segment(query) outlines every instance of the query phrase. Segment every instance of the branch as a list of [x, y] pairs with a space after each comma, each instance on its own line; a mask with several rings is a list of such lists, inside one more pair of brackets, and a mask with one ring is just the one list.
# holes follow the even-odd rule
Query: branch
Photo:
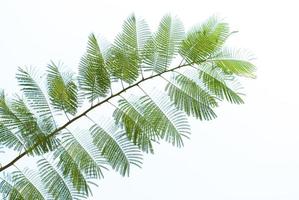
[[[153, 78], [161, 76], [161, 75], [166, 73], [171, 72], [177, 69], [188, 66], [193, 66], [191, 65], [195, 63], [189, 63], [185, 64], [181, 64], [176, 67], [173, 68], [151, 76], [144, 78], [141, 80], [131, 85], [130, 85], [117, 93], [114, 94], [102, 101], [95, 104], [89, 108], [79, 115], [71, 119], [63, 125], [51, 133], [45, 138], [46, 140], [56, 135], [61, 131], [71, 124], [76, 121], [82, 117], [86, 116], [87, 114], [88, 113], [97, 107], [107, 102], [111, 99], [134, 87], [139, 85], [141, 83]], [[13, 165], [19, 160], [23, 157], [28, 154], [33, 150], [40, 145], [41, 142], [37, 142], [31, 147], [16, 157], [11, 161], [7, 164], [1, 167], [0, 168], [0, 172], [1, 172]]]

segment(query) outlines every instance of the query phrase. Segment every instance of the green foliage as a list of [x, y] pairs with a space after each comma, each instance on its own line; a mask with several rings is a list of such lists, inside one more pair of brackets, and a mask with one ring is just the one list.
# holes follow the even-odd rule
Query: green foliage
[[[78, 75], [67, 71], [63, 67], [52, 62], [48, 65], [45, 75], [41, 76], [32, 70], [19, 68], [16, 76], [22, 94], [10, 96], [0, 90], [0, 150], [14, 151], [17, 156], [7, 163], [0, 162], [0, 193], [4, 199], [58, 199], [86, 199], [92, 195], [91, 186], [104, 177], [104, 170], [110, 168], [124, 176], [128, 176], [133, 166], [141, 167], [144, 153], [154, 153], [155, 146], [163, 141], [177, 147], [183, 147], [185, 138], [189, 138], [191, 131], [188, 121], [188, 115], [200, 120], [211, 120], [216, 117], [215, 108], [224, 100], [234, 104], [244, 104], [238, 77], [254, 78], [255, 67], [251, 62], [251, 57], [239, 50], [224, 48], [225, 41], [231, 34], [228, 25], [215, 17], [210, 18], [202, 24], [194, 27], [185, 34], [184, 28], [179, 18], [168, 15], [163, 16], [156, 32], [152, 34], [145, 20], [131, 16], [123, 23], [123, 30], [117, 36], [113, 44], [105, 49], [101, 49], [99, 41], [93, 33], [89, 36], [86, 51], [80, 60]], [[18, 160], [25, 159], [26, 154], [38, 159], [34, 172], [17, 168]], [[113, 112], [101, 111], [106, 102], [113, 106]], [[91, 111], [99, 113], [100, 120], [89, 116]], [[151, 90], [147, 86], [155, 86]], [[8, 168], [16, 168], [7, 172]], [[89, 123], [83, 122], [84, 117]]]
[[19, 151], [23, 149], [23, 144], [21, 138], [20, 138], [15, 134], [12, 132], [7, 128], [1, 124], [0, 125], [0, 145], [16, 151]]
[[[92, 150], [92, 148], [90, 145], [87, 150], [86, 148], [80, 142], [80, 141], [76, 139], [72, 133], [68, 132], [64, 134], [62, 139], [63, 141], [62, 143], [70, 156], [71, 156], [78, 165], [78, 168], [79, 166], [81, 172], [83, 172], [86, 176], [97, 179], [97, 178], [101, 178], [103, 177], [102, 170], [102, 165], [104, 164], [103, 159], [102, 159], [98, 156], [94, 155], [94, 157], [88, 150], [88, 149]], [[64, 167], [68, 167], [67, 165]]]
[[255, 66], [248, 60], [251, 60], [251, 56], [247, 55], [243, 55], [245, 54], [240, 50], [228, 49], [222, 49], [221, 51], [217, 52], [217, 54], [210, 59], [214, 65], [220, 68], [227, 74], [236, 74], [240, 76], [250, 77], [251, 78], [255, 78], [254, 71], [255, 73]]
[[3, 200], [4, 199], [12, 200], [15, 199], [20, 200], [24, 200], [26, 199], [22, 196], [22, 192], [16, 187], [14, 182], [13, 181], [11, 176], [4, 173], [3, 178], [0, 179], [0, 193], [2, 193]]
[[10, 146], [15, 149], [20, 149], [24, 147], [28, 148], [37, 142], [42, 144], [36, 147], [38, 148], [33, 149], [34, 153], [39, 154], [46, 152], [53, 149], [56, 144], [56, 138], [46, 138], [46, 134], [42, 131], [39, 125], [38, 121], [34, 115], [26, 105], [24, 101], [18, 97], [10, 101], [8, 106], [5, 96], [2, 91], [0, 98], [0, 115], [2, 131], [8, 130], [1, 136], [2, 143]]
[[36, 174], [29, 171], [25, 171], [25, 173], [24, 173], [20, 171], [16, 171], [12, 173], [13, 177], [14, 187], [18, 188], [19, 192], [20, 190], [22, 195], [25, 199], [33, 199], [40, 200], [47, 199], [47, 195], [45, 193], [44, 195], [43, 186], [42, 184], [41, 186], [38, 180], [38, 176]]
[[230, 75], [225, 74], [221, 69], [210, 67], [212, 66], [204, 65], [199, 70], [199, 75], [200, 79], [204, 82], [205, 86], [214, 94], [219, 98], [222, 100], [226, 100], [231, 103], [237, 104], [241, 104], [245, 102], [241, 98], [242, 93], [238, 92], [240, 89], [240, 85], [236, 79], [236, 78]]
[[110, 79], [109, 74], [98, 43], [96, 38], [93, 33], [89, 37], [87, 50], [86, 54], [82, 58], [79, 67], [79, 78], [78, 76], [80, 88], [83, 93], [84, 97], [88, 98], [91, 102], [98, 98], [106, 96], [107, 91], [110, 89]]
[[140, 20], [136, 19], [134, 14], [127, 19], [123, 25], [123, 32], [119, 34], [116, 38], [113, 46], [110, 50], [110, 55], [108, 61], [109, 66], [113, 76], [128, 83], [133, 83], [138, 77], [140, 73], [140, 67], [142, 60], [142, 56], [141, 52], [144, 52], [144, 48], [145, 44], [150, 38], [150, 33], [148, 29], [147, 25], [144, 20]]
[[29, 199], [44, 200], [49, 199], [49, 195], [45, 192], [44, 187], [39, 180], [39, 176], [31, 171], [27, 170], [23, 172], [18, 170], [11, 173], [11, 177], [10, 175], [2, 176], [5, 178], [1, 178], [0, 185], [0, 191], [3, 195], [4, 200], [5, 199], [12, 200], [18, 199], [16, 200], [22, 199], [26, 200]]
[[216, 100], [214, 96], [208, 93], [201, 85], [191, 78], [186, 75], [182, 74], [177, 74], [173, 80], [174, 81], [167, 81], [169, 82], [166, 87], [168, 94], [173, 102], [177, 108], [186, 112], [190, 117], [190, 115], [200, 119], [201, 120], [210, 120], [216, 117], [216, 115], [213, 110], [213, 107], [216, 107], [218, 105]]
[[140, 166], [142, 158], [141, 159], [141, 154], [138, 150], [127, 138], [125, 132], [116, 130], [118, 129], [114, 126], [109, 127], [109, 126], [104, 129], [98, 125], [95, 125], [90, 128], [90, 131], [93, 137], [93, 142], [101, 153], [102, 156], [107, 159], [108, 163], [112, 166], [113, 169], [117, 171], [124, 176], [129, 174], [131, 164], [138, 166]]
[[52, 105], [54, 108], [60, 111], [74, 115], [76, 114], [78, 104], [77, 93], [77, 86], [73, 80], [73, 76], [70, 72], [62, 73], [59, 71], [58, 66], [51, 62], [51, 63], [48, 67], [48, 71], [47, 69], [48, 74], [47, 78], [48, 92]]
[[38, 117], [42, 119], [44, 121], [48, 121], [48, 127], [47, 127], [49, 131], [53, 131], [54, 128], [55, 130], [55, 124], [52, 113], [51, 114], [51, 109], [45, 94], [44, 93], [41, 87], [35, 77], [36, 76], [34, 73], [27, 70], [21, 69], [23, 68], [18, 68], [18, 72], [16, 75], [19, 85], [21, 88], [21, 90], [26, 98], [28, 105], [33, 109], [31, 110], [36, 111]]
[[73, 187], [79, 192], [84, 194], [87, 195], [90, 189], [86, 178], [82, 168], [81, 167], [73, 152], [68, 151], [64, 146], [60, 146], [54, 153], [55, 160], [58, 160], [57, 165], [57, 167], [61, 170], [64, 177], [65, 178], [70, 179], [71, 182]]
[[115, 109], [114, 116], [117, 125], [123, 126], [129, 139], [143, 151], [148, 153], [149, 152], [154, 153], [152, 141], [153, 142], [160, 138], [159, 137], [158, 131], [156, 127], [152, 124], [145, 112], [143, 108], [139, 104], [138, 100], [132, 98], [131, 100], [123, 99], [119, 100], [119, 107]]
[[184, 36], [184, 28], [182, 22], [178, 18], [174, 18], [169, 15], [165, 15], [162, 19], [159, 25], [158, 31], [154, 34], [152, 40], [149, 41], [146, 46], [148, 50], [145, 54], [145, 68], [148, 70], [153, 71], [157, 73], [160, 73], [164, 71], [169, 67], [172, 62], [172, 60], [177, 54]]
[[175, 146], [179, 147], [183, 146], [183, 141], [182, 137], [188, 137], [190, 133], [190, 128], [188, 123], [187, 118], [184, 113], [174, 108], [172, 104], [169, 100], [165, 95], [156, 94], [156, 99], [153, 94], [152, 98], [148, 95], [144, 96], [140, 98], [140, 105], [144, 108], [144, 112], [146, 113], [147, 118], [149, 118], [151, 124], [157, 129], [158, 133], [161, 138]]
[[68, 179], [63, 177], [62, 173], [56, 168], [48, 161], [45, 159], [40, 159], [38, 162], [39, 167], [39, 171], [41, 175], [42, 179], [41, 179], [47, 189], [49, 194], [50, 194], [56, 199], [66, 200], [70, 200], [75, 199], [73, 200], [85, 199], [86, 197], [87, 196], [82, 193], [78, 192], [78, 190], [73, 187], [71, 181]]
[[195, 27], [189, 31], [183, 41], [180, 49], [180, 53], [183, 58], [189, 63], [193, 63], [200, 64], [205, 61], [218, 50], [221, 48], [230, 33], [229, 28], [227, 23], [220, 22], [216, 17], [210, 17], [206, 22], [201, 25]]

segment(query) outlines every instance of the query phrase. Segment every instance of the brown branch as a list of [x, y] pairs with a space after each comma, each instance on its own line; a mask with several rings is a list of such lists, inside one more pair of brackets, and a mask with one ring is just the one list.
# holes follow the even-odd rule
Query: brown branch
[[[182, 67], [190, 66], [194, 63], [188, 63], [190, 64], [186, 64], [180, 65], [178, 66], [160, 73], [150, 76], [139, 81], [131, 85], [130, 85], [117, 93], [114, 94], [102, 101], [95, 104], [89, 108], [79, 115], [71, 119], [66, 123], [62, 126], [58, 128], [50, 134], [45, 138], [46, 140], [56, 135], [61, 131], [71, 124], [76, 121], [82, 117], [86, 116], [87, 114], [88, 113], [95, 108], [107, 102], [111, 99], [134, 87], [143, 82], [150, 79], [161, 76], [163, 74], [169, 72], [171, 72]], [[40, 145], [40, 142], [37, 142], [31, 147], [22, 153], [20, 154], [7, 164], [1, 167], [0, 168], [0, 172], [1, 172], [13, 165], [19, 160], [23, 157], [28, 154], [33, 150]]]

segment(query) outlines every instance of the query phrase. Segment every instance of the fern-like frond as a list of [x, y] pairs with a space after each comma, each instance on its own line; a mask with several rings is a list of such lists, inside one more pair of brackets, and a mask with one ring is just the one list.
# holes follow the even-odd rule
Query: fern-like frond
[[[243, 55], [240, 50], [225, 49], [224, 43], [231, 33], [227, 24], [212, 16], [203, 24], [193, 28], [185, 34], [183, 25], [178, 18], [167, 15], [163, 17], [156, 32], [152, 34], [146, 22], [132, 15], [124, 22], [121, 33], [116, 36], [113, 44], [104, 47], [101, 41], [101, 48], [94, 34], [89, 35], [86, 51], [80, 61], [78, 76], [51, 62], [48, 66], [45, 75], [37, 76], [31, 70], [19, 68], [16, 76], [22, 95], [9, 98], [0, 90], [0, 150], [15, 150], [16, 156], [4, 165], [0, 163], [0, 173], [8, 169], [27, 156], [37, 156], [43, 158], [37, 162], [38, 173], [16, 171], [9, 175], [1, 174], [0, 191], [4, 199], [15, 200], [43, 199], [52, 200], [85, 199], [91, 196], [91, 185], [96, 185], [95, 181], [103, 178], [103, 169], [110, 167], [125, 177], [134, 166], [140, 167], [142, 163], [142, 152], [153, 153], [155, 144], [164, 141], [178, 147], [183, 147], [184, 138], [188, 138], [190, 134], [189, 115], [201, 120], [210, 120], [216, 117], [214, 110], [222, 100], [237, 104], [243, 103], [241, 89], [237, 80], [238, 76], [254, 78], [255, 68], [249, 57]], [[109, 102], [115, 109], [111, 111], [101, 109]], [[101, 116], [100, 120], [95, 120], [90, 114], [97, 111]], [[93, 126], [84, 123], [83, 118], [89, 119]], [[111, 117], [115, 118], [110, 123], [106, 123]], [[45, 81], [46, 85], [42, 86], [41, 81]], [[77, 122], [82, 122], [78, 127]], [[75, 123], [77, 128], [73, 129]]]
[[241, 88], [240, 84], [236, 79], [236, 78], [226, 74], [220, 69], [207, 65], [202, 65], [199, 69], [199, 77], [203, 82], [208, 89], [219, 98], [222, 100], [226, 100], [231, 103], [238, 104], [243, 104], [244, 102], [242, 98], [242, 93], [239, 92], [240, 88]]
[[137, 147], [128, 139], [124, 131], [120, 130], [114, 125], [103, 125], [103, 127], [96, 124], [89, 129], [93, 137], [93, 141], [99, 150], [102, 156], [104, 156], [113, 169], [117, 171], [124, 176], [129, 174], [131, 165], [140, 166], [142, 163], [142, 159], [141, 154]]
[[0, 146], [4, 146], [10, 149], [12, 149], [16, 151], [19, 151], [23, 149], [24, 147], [24, 145], [20, 137], [12, 132], [2, 124], [0, 124]]
[[251, 78], [255, 78], [255, 65], [250, 62], [251, 58], [251, 56], [250, 55], [246, 55], [245, 56], [244, 51], [224, 48], [220, 51], [214, 56], [208, 61], [212, 61], [214, 65], [221, 68], [225, 73], [230, 74], [235, 74], [241, 76], [249, 77]]
[[34, 149], [33, 153], [40, 154], [52, 150], [56, 142], [56, 138], [49, 138], [51, 139], [46, 138], [46, 134], [42, 132], [37, 122], [36, 118], [26, 105], [24, 101], [18, 97], [17, 97], [9, 102], [8, 103], [3, 92], [0, 95], [0, 121], [6, 129], [8, 129], [18, 137], [26, 148], [29, 147], [36, 142], [38, 142], [41, 144], [36, 148]]
[[48, 193], [52, 195], [55, 200], [76, 200], [85, 199], [88, 197], [87, 196], [81, 193], [76, 189], [72, 186], [72, 183], [69, 178], [67, 178], [63, 177], [62, 172], [50, 163], [48, 160], [44, 159], [40, 159], [38, 162], [39, 172], [41, 176], [43, 184], [44, 184], [48, 191]]
[[73, 80], [73, 76], [72, 74], [68, 72], [62, 73], [60, 72], [58, 66], [51, 62], [51, 63], [48, 67], [47, 81], [48, 89], [48, 93], [50, 97], [51, 103], [56, 110], [75, 115], [77, 111], [78, 102], [77, 93], [77, 86], [75, 82]]
[[18, 131], [18, 130], [22, 124], [21, 120], [19, 119], [18, 118], [15, 114], [11, 109], [8, 101], [4, 93], [4, 91], [0, 91], [0, 120], [3, 125], [5, 125], [5, 127], [12, 131]]
[[85, 194], [83, 195], [88, 196], [90, 191], [90, 187], [89, 187], [87, 178], [83, 173], [83, 169], [81, 172], [81, 169], [79, 165], [73, 156], [75, 156], [69, 152], [63, 145], [60, 145], [53, 154], [55, 159], [56, 161], [57, 159], [57, 168], [61, 170], [64, 177], [65, 178], [69, 178], [71, 182], [73, 187], [80, 193]]
[[228, 24], [221, 22], [215, 17], [210, 17], [206, 22], [201, 25], [195, 27], [187, 33], [187, 35], [183, 41], [180, 49], [180, 53], [183, 58], [189, 63], [195, 63], [199, 64], [203, 62], [220, 49], [229, 35], [230, 34]]
[[97, 40], [94, 34], [91, 34], [88, 39], [88, 43], [87, 50], [86, 54], [82, 58], [79, 67], [79, 75], [78, 79], [80, 88], [84, 95], [88, 100], [93, 101], [98, 98], [106, 96], [107, 91], [110, 89], [110, 79], [109, 75], [108, 70], [105, 65], [105, 61], [104, 60]]
[[146, 65], [143, 67], [147, 70], [150, 70], [155, 72], [160, 73], [166, 70], [172, 62], [173, 59], [176, 55], [179, 49], [184, 36], [184, 29], [183, 25], [180, 20], [176, 17], [172, 17], [169, 15], [165, 15], [162, 19], [159, 26], [158, 30], [150, 41], [147, 43], [146, 48], [147, 52], [145, 52], [145, 61], [144, 61]]
[[25, 103], [20, 97], [16, 97], [15, 99], [12, 99], [10, 107], [11, 107], [11, 110], [20, 123], [20, 126], [19, 126], [23, 136], [28, 138], [29, 137], [33, 137], [37, 136], [36, 131], [38, 128], [38, 124], [37, 124], [35, 116], [31, 112]]
[[0, 177], [0, 194], [2, 194], [2, 199], [5, 200], [26, 200], [25, 197], [22, 196], [21, 191], [20, 191], [16, 188], [14, 183], [13, 182], [12, 178], [10, 174], [4, 174], [3, 177], [4, 178]]
[[195, 81], [186, 75], [182, 74], [178, 74], [173, 77], [171, 81], [169, 81], [165, 78], [163, 78], [169, 82], [165, 88], [170, 98], [177, 108], [186, 112], [188, 116], [193, 116], [201, 120], [210, 120], [216, 118], [216, 114], [214, 113], [213, 108], [217, 106], [217, 102], [215, 98], [211, 95], [200, 85]]
[[31, 171], [27, 170], [23, 171], [25, 172], [20, 171], [16, 171], [12, 172], [12, 180], [14, 189], [18, 191], [24, 199], [28, 199], [45, 200], [49, 199], [47, 193], [45, 193], [43, 186], [38, 180], [39, 176]]
[[18, 72], [16, 75], [20, 88], [21, 86], [21, 90], [26, 97], [26, 101], [30, 107], [31, 108], [35, 111], [38, 118], [44, 122], [47, 121], [47, 131], [53, 131], [55, 128], [55, 124], [54, 117], [52, 112], [48, 101], [46, 97], [46, 95], [43, 91], [35, 76], [35, 75], [32, 71], [21, 69], [23, 68], [18, 68]]
[[144, 96], [140, 98], [139, 103], [143, 107], [145, 115], [148, 120], [157, 131], [158, 129], [159, 136], [166, 141], [178, 147], [183, 147], [183, 137], [188, 138], [190, 133], [190, 129], [186, 115], [182, 112], [176, 109], [174, 105], [171, 103], [169, 98], [156, 92], [157, 93], [152, 93], [148, 95], [148, 93]]
[[[69, 132], [65, 133], [62, 139], [62, 143], [65, 147], [67, 150], [69, 154], [77, 164], [80, 169], [86, 176], [90, 178], [97, 179], [103, 178], [102, 168], [106, 168], [102, 165], [105, 164], [101, 158], [99, 157], [94, 157], [97, 155], [92, 155], [80, 142], [79, 140], [74, 137], [73, 133]], [[88, 131], [85, 133], [89, 133]]]
[[158, 132], [152, 125], [150, 121], [146, 117], [143, 108], [138, 104], [138, 100], [131, 98], [129, 100], [125, 99], [121, 99], [118, 103], [118, 107], [115, 110], [113, 115], [117, 125], [122, 125], [124, 128], [129, 139], [143, 151], [148, 153], [149, 152], [153, 153], [153, 147], [152, 142], [158, 140], [159, 137]]
[[123, 25], [123, 31], [116, 38], [113, 46], [110, 51], [110, 56], [108, 62], [108, 64], [113, 75], [114, 76], [128, 83], [132, 83], [138, 78], [141, 73], [142, 75], [141, 66], [141, 57], [145, 43], [150, 39], [150, 32], [148, 26], [144, 20], [139, 20], [133, 15], [127, 19]]
[[[11, 109], [15, 116], [17, 117], [18, 121], [18, 127], [21, 134], [23, 138], [26, 141], [28, 148], [36, 142], [38, 142], [42, 144], [38, 147], [34, 149], [34, 153], [40, 154], [53, 150], [54, 148], [57, 144], [57, 140], [54, 138], [47, 138], [47, 132], [45, 133], [42, 131], [38, 123], [36, 118], [33, 113], [32, 114], [30, 110], [22, 99], [18, 98], [12, 100], [11, 105]], [[47, 124], [47, 121], [44, 121], [45, 124]]]

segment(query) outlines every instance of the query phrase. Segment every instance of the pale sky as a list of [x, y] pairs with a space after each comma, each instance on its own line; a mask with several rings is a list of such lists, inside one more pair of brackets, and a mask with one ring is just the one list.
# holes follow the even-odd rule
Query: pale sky
[[230, 45], [250, 50], [256, 57], [258, 79], [243, 82], [247, 96], [245, 105], [238, 106], [225, 104], [217, 110], [218, 118], [207, 123], [190, 119], [192, 130], [191, 140], [186, 140], [184, 149], [177, 149], [165, 144], [158, 147], [154, 156], [145, 156], [144, 168], [133, 170], [129, 178], [123, 178], [111, 171], [107, 173], [105, 179], [100, 182], [100, 187], [95, 189], [93, 199], [116, 200], [122, 199], [139, 200], [200, 200], [299, 200], [299, 140], [298, 117], [299, 110], [298, 79], [299, 66], [297, 61], [299, 41], [299, 29], [298, 25], [299, 13], [296, 1], [269, 1], [253, 0], [249, 1], [217, 0], [202, 1], [198, 0], [170, 1], [154, 0], [150, 1], [78, 0], [66, 1], [58, 0], [44, 1], [0, 0], [0, 88], [4, 88], [8, 92], [16, 92], [15, 72], [18, 66], [32, 66], [43, 70], [50, 60], [61, 61], [66, 65], [75, 70], [81, 56], [85, 50], [88, 35], [92, 32], [99, 36], [103, 36], [112, 41], [115, 34], [120, 30], [123, 20], [133, 12], [138, 16], [145, 18], [154, 30], [162, 16], [167, 13], [179, 16], [187, 28], [203, 21], [210, 16], [216, 14], [232, 25], [232, 29], [240, 31], [229, 40]]

